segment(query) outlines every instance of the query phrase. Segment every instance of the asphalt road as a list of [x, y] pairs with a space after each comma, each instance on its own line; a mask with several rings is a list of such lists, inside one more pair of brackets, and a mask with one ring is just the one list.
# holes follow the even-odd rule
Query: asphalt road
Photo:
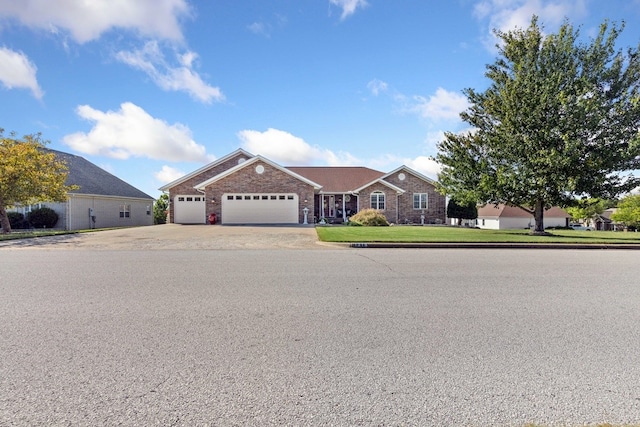
[[141, 250], [1, 249], [0, 314], [0, 425], [214, 425], [219, 426], [252, 425], [414, 425], [463, 426], [619, 424], [640, 422], [640, 286], [637, 251], [303, 249], [289, 250]]

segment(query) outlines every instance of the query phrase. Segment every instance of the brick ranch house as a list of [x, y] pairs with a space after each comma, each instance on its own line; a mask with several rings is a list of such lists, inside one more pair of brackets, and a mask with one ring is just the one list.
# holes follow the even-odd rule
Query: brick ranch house
[[284, 167], [266, 158], [239, 149], [199, 169], [163, 186], [158, 190], [169, 193], [169, 222], [181, 224], [204, 224], [211, 214], [215, 214], [218, 222], [224, 224], [303, 224], [306, 210], [308, 223], [320, 222], [339, 223], [346, 221], [348, 217], [365, 208], [380, 209], [391, 223], [444, 224], [446, 210], [445, 197], [436, 192], [435, 181], [405, 166], [400, 167], [388, 173], [364, 167]]

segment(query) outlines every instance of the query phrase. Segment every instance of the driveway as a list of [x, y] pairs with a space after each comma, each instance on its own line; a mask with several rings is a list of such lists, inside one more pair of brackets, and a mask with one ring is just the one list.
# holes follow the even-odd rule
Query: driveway
[[131, 250], [204, 249], [228, 250], [235, 249], [291, 249], [336, 248], [342, 246], [325, 244], [319, 241], [314, 226], [253, 226], [189, 225], [165, 224], [154, 226], [117, 229], [86, 233], [74, 234], [0, 242], [0, 248], [78, 249]]

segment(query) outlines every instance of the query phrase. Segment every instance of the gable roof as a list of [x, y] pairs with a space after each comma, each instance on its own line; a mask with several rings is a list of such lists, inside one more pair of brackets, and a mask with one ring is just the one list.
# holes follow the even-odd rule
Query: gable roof
[[384, 179], [390, 176], [403, 170], [435, 186], [437, 183], [436, 181], [412, 169], [405, 165], [403, 165], [381, 177]]
[[365, 188], [377, 183], [379, 183], [386, 186], [395, 191], [398, 193], [404, 193], [407, 191], [405, 190], [400, 188], [388, 182], [381, 178], [379, 178], [371, 182], [365, 184], [354, 190], [353, 189], [354, 194], [359, 192]]
[[385, 173], [365, 167], [341, 166], [309, 166], [307, 167], [299, 166], [297, 167], [286, 167], [291, 171], [321, 185], [323, 193], [348, 193], [353, 192], [356, 188], [380, 178]]
[[253, 158], [254, 155], [240, 148], [198, 169], [175, 180], [171, 182], [166, 184], [159, 188], [160, 191], [167, 191], [171, 188], [188, 180], [217, 165], [226, 161], [235, 156], [240, 154], [245, 156], [248, 158]]
[[239, 170], [259, 161], [261, 161], [285, 173], [310, 185], [317, 189], [322, 188], [322, 185], [311, 180], [277, 164], [259, 155], [257, 155], [248, 160], [237, 165], [205, 181], [194, 186], [195, 189], [201, 190], [213, 183], [234, 173]]
[[[494, 205], [492, 204], [486, 204], [486, 205], [478, 207], [478, 218], [529, 218], [533, 216], [531, 214], [518, 207], [510, 206], [503, 204]], [[544, 211], [544, 216], [550, 218], [565, 218], [570, 216], [565, 210], [555, 206]]]
[[68, 192], [74, 194], [84, 194], [133, 198], [153, 199], [154, 198], [85, 159], [79, 156], [50, 149], [45, 149], [55, 154], [57, 158], [65, 162], [68, 168], [68, 173], [65, 185], [78, 185], [79, 189]]

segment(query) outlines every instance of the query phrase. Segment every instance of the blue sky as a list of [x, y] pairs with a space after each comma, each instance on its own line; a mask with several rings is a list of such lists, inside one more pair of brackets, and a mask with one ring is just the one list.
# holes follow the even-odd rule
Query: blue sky
[[466, 128], [457, 115], [467, 107], [463, 88], [482, 89], [486, 87], [485, 66], [497, 58], [491, 28], [505, 30], [527, 26], [535, 13], [547, 31], [556, 31], [565, 18], [580, 29], [585, 38], [594, 34], [604, 19], [627, 24], [619, 40], [621, 47], [636, 46], [640, 41], [640, 0], [188, 0], [140, 0], [120, 2], [109, 0], [0, 0], [0, 127], [21, 135], [41, 132], [52, 148], [82, 156], [154, 197], [159, 197], [158, 187], [240, 147], [286, 166], [319, 165], [364, 165], [387, 172], [405, 164], [435, 179], [439, 167], [430, 158], [443, 131], [460, 131]]

